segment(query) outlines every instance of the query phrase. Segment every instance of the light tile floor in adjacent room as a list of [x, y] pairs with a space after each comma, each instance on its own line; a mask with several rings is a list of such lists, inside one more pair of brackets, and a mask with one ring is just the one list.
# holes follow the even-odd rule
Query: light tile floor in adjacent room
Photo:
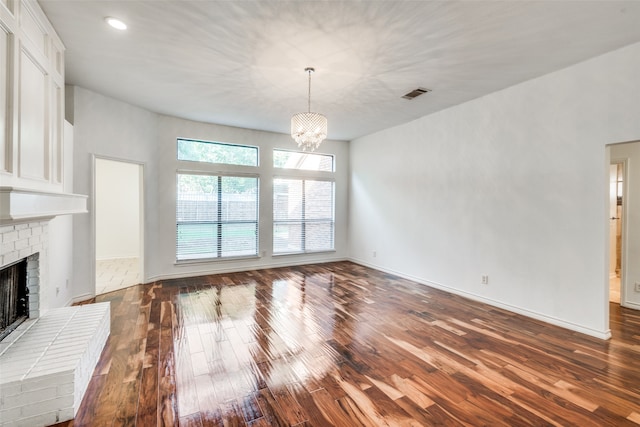
[[96, 294], [102, 294], [125, 288], [134, 285], [142, 283], [140, 276], [140, 258], [127, 258], [100, 260], [96, 260]]
[[616, 303], [620, 304], [620, 277], [615, 276], [617, 277], [614, 277], [610, 278], [610, 302]]

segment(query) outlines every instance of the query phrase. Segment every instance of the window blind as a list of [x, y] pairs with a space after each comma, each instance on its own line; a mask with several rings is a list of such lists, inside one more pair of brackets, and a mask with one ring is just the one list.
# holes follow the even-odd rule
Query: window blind
[[258, 255], [258, 177], [221, 176], [215, 175], [177, 174], [176, 249], [176, 260], [189, 260], [207, 258], [217, 258]]
[[273, 192], [273, 215], [274, 219], [273, 248], [274, 254], [299, 253], [332, 250], [334, 249], [334, 181], [287, 178], [274, 179]]

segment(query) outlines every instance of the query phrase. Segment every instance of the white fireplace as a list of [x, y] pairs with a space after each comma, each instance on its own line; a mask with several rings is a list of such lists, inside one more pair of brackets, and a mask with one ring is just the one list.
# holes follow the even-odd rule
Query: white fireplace
[[27, 286], [29, 290], [29, 319], [38, 318], [43, 310], [49, 308], [50, 304], [43, 300], [47, 292], [42, 291], [51, 285], [49, 277], [49, 223], [51, 219], [59, 215], [65, 215], [83, 213], [87, 213], [86, 204], [87, 196], [74, 194], [49, 192], [45, 191], [3, 186], [0, 191], [0, 268], [27, 257]]
[[26, 258], [26, 284], [29, 291], [29, 303], [28, 318], [0, 342], [0, 426], [43, 426], [72, 419], [77, 411], [110, 332], [110, 312], [108, 303], [53, 308], [59, 303], [45, 300], [51, 286], [49, 265], [52, 260], [50, 250], [50, 221], [54, 216], [86, 212], [86, 196], [19, 189], [11, 187], [0, 187], [0, 268]]

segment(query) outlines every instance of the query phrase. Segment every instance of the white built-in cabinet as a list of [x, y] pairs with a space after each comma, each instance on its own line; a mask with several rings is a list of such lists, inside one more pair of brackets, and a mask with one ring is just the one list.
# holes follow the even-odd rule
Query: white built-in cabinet
[[64, 70], [64, 47], [36, 0], [0, 0], [0, 186], [50, 192], [61, 192], [63, 188]]

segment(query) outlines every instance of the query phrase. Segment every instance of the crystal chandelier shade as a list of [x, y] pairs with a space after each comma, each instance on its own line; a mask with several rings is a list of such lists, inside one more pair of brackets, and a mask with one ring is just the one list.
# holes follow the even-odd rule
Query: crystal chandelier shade
[[313, 151], [318, 148], [322, 141], [326, 138], [328, 123], [326, 117], [322, 114], [311, 112], [310, 107], [311, 79], [311, 73], [315, 71], [313, 68], [306, 68], [305, 71], [309, 74], [308, 93], [308, 112], [298, 113], [293, 116], [291, 120], [291, 135], [298, 145], [304, 151]]
[[325, 116], [318, 113], [309, 112], [305, 113], [298, 113], [293, 116], [291, 120], [291, 135], [298, 145], [304, 151], [313, 151], [318, 148], [321, 143], [327, 136], [327, 120]]

